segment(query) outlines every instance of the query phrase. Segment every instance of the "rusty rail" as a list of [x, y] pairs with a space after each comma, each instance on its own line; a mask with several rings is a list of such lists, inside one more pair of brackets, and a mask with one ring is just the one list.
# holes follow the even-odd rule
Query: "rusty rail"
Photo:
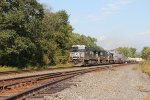
[[[100, 69], [100, 70], [107, 69], [104, 67], [94, 67], [96, 68], [89, 67], [88, 69], [84, 69], [72, 71], [68, 71], [55, 73], [45, 74], [40, 75], [36, 75], [24, 77], [13, 78], [13, 79], [0, 80], [0, 87], [1, 91], [0, 89], [1, 94], [5, 94], [5, 91], [13, 91], [14, 88], [14, 91], [17, 86], [24, 87], [24, 85], [31, 85], [31, 87], [29, 88], [25, 88], [24, 91], [19, 92], [21, 93], [16, 93], [15, 95], [4, 95], [4, 97], [6, 96], [6, 98], [4, 99], [8, 100], [25, 99], [25, 98], [37, 93], [37, 92], [42, 90], [51, 85], [61, 81], [75, 76], [78, 75], [93, 71]], [[112, 65], [115, 66], [119, 66], [118, 64], [116, 65]], [[3, 95], [0, 96], [1, 97], [3, 97]], [[20, 85], [24, 84], [23, 85], [23, 86]]]

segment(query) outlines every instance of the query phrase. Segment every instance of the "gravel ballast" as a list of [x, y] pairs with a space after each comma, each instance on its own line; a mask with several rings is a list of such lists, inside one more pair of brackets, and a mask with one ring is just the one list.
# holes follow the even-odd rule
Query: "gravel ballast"
[[148, 75], [145, 74], [140, 71], [140, 69], [138, 69], [138, 65], [129, 65], [122, 67], [114, 68], [114, 70], [100, 71], [89, 73], [82, 75], [73, 79], [69, 81], [66, 82], [70, 83], [74, 83], [70, 87], [63, 90], [59, 92], [53, 94], [49, 94], [49, 95], [44, 97], [43, 99], [46, 100], [142, 100], [148, 95], [150, 95], [150, 81]]
[[[23, 73], [9, 74], [4, 75], [6, 74], [2, 75], [0, 75], [0, 80], [8, 79], [21, 77], [25, 77], [29, 76], [38, 75], [47, 74], [60, 72], [69, 71], [79, 70], [83, 69], [87, 69], [90, 67], [70, 67], [66, 68], [63, 68], [49, 69], [41, 71], [32, 71]], [[107, 66], [107, 67], [111, 65], [100, 65], [102, 66], [93, 66], [93, 68], [96, 67], [106, 67]]]

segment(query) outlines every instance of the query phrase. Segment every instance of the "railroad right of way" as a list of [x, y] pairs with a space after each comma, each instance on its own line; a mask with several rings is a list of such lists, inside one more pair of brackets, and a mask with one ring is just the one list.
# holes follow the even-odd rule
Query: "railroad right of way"
[[[35, 94], [35, 91], [40, 91], [44, 89], [48, 86], [52, 84], [54, 84], [58, 82], [75, 76], [89, 72], [99, 70], [104, 70], [111, 66], [110, 65], [106, 65], [104, 66], [100, 66], [90, 67], [82, 68], [74, 70], [51, 73], [37, 75], [27, 76], [17, 77], [8, 79], [4, 79], [0, 80], [1, 85], [0, 86], [1, 93], [0, 97], [3, 98], [7, 98], [5, 99], [10, 100], [20, 98], [25, 98], [32, 94]], [[112, 66], [120, 66], [115, 64], [115, 65]]]

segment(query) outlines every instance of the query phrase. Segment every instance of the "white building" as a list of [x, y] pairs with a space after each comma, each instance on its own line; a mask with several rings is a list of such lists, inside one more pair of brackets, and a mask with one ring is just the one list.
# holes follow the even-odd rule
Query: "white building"
[[145, 61], [141, 58], [134, 58], [128, 57], [127, 60], [129, 61], [133, 61], [140, 62]]

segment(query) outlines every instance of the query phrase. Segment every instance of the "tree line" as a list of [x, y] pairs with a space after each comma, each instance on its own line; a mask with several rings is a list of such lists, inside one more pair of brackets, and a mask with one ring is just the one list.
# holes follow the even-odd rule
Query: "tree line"
[[142, 51], [138, 53], [137, 51], [136, 53], [136, 48], [129, 47], [131, 48], [127, 47], [118, 47], [117, 50], [121, 53], [125, 55], [127, 57], [133, 57], [131, 58], [137, 57], [141, 57], [146, 60], [150, 60], [150, 47], [144, 47]]
[[118, 51], [123, 54], [127, 57], [133, 57], [133, 58], [138, 56], [138, 54], [136, 52], [136, 48], [132, 48], [131, 46], [131, 48], [127, 47], [118, 47], [117, 50]]
[[[17, 66], [22, 67], [30, 65], [37, 66], [51, 65], [55, 64], [64, 63], [68, 60], [69, 52], [70, 47], [74, 44], [84, 44], [88, 46], [88, 47], [92, 47], [100, 49], [102, 49], [101, 47], [97, 46], [96, 41], [97, 41], [95, 38], [88, 36], [78, 34], [73, 32], [73, 28], [69, 22], [69, 15], [63, 10], [61, 10], [57, 12], [53, 12], [49, 9], [45, 9], [42, 5], [35, 0], [0, 0], [0, 65], [5, 66], [3, 65], [10, 66]], [[129, 48], [123, 47], [125, 48], [118, 48], [119, 51], [124, 53], [125, 56], [135, 57], [138, 56], [142, 56], [143, 58], [148, 59], [150, 54], [150, 47], [145, 47], [142, 51], [142, 55], [136, 54], [136, 49], [134, 48]]]
[[141, 53], [142, 53], [141, 57], [142, 55], [142, 58], [149, 60], [150, 60], [150, 47], [144, 47]]
[[53, 65], [51, 64], [65, 63], [67, 60], [69, 54], [69, 50], [72, 44], [84, 44], [90, 46], [88, 47], [93, 47], [101, 49], [101, 47], [97, 46], [96, 43], [96, 39], [92, 37], [78, 34], [73, 32], [73, 27], [70, 25], [69, 20], [69, 15], [63, 10], [56, 12], [52, 12], [51, 10], [45, 9], [44, 9], [42, 5], [35, 0], [1, 0], [0, 3], [0, 65], [13, 66], [17, 66], [22, 67], [30, 65], [36, 66]]

